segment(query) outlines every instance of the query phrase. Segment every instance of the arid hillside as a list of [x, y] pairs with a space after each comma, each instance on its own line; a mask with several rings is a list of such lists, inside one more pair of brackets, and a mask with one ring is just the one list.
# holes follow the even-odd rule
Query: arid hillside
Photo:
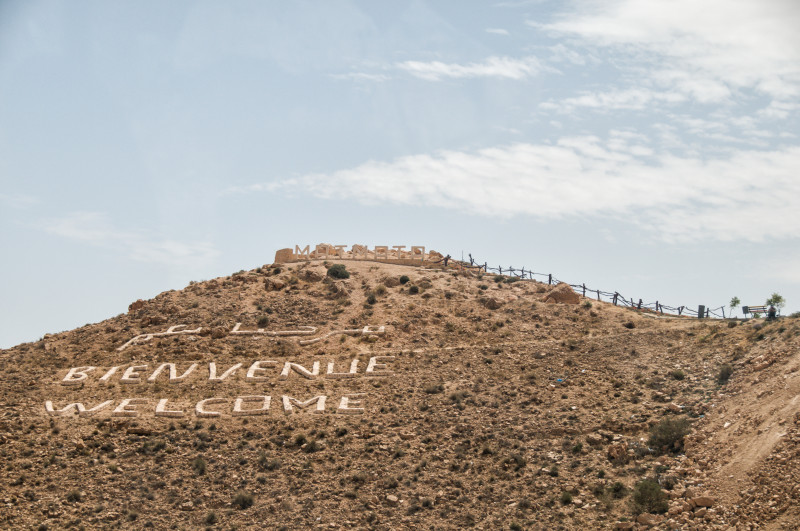
[[268, 265], [134, 302], [127, 314], [0, 351], [0, 458], [0, 528], [9, 529], [576, 529], [797, 529], [800, 521], [800, 319], [729, 321], [666, 317], [578, 297], [568, 287], [465, 272], [372, 262], [320, 261]]

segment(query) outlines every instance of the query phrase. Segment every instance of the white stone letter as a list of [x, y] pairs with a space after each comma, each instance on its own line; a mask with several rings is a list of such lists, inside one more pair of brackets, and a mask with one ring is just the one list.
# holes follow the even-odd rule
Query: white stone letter
[[377, 356], [375, 357], [371, 357], [366, 370], [366, 374], [372, 376], [385, 376], [391, 375], [394, 373], [388, 369], [386, 364], [381, 362], [383, 360], [393, 360], [396, 356]]
[[365, 393], [355, 393], [353, 394], [343, 395], [340, 401], [340, 403], [337, 409], [337, 413], [344, 414], [355, 415], [364, 413], [364, 408], [357, 406], [362, 406], [362, 399], [357, 397], [365, 396]]
[[220, 403], [227, 401], [223, 398], [210, 398], [199, 401], [196, 405], [195, 410], [195, 416], [203, 418], [219, 417], [221, 414], [218, 412], [205, 410], [204, 406], [207, 404]]
[[164, 363], [155, 370], [147, 380], [147, 381], [151, 383], [155, 382], [157, 378], [165, 369], [169, 368], [169, 383], [181, 383], [187, 376], [191, 374], [198, 364], [194, 363], [180, 376], [177, 375], [177, 371], [176, 364], [172, 363]]
[[293, 370], [306, 378], [311, 379], [319, 374], [319, 367], [320, 365], [318, 361], [314, 361], [312, 367], [312, 371], [310, 372], [304, 367], [298, 364], [290, 362], [285, 362], [283, 369], [279, 377], [282, 380], [288, 379], [289, 374]]
[[264, 364], [271, 366], [276, 366], [278, 362], [267, 360], [260, 360], [254, 362], [249, 368], [246, 374], [246, 379], [250, 381], [263, 381], [269, 378], [266, 376], [256, 376], [257, 371], [266, 371], [268, 367], [263, 367]]
[[217, 377], [217, 371], [215, 362], [209, 362], [209, 381], [217, 383], [218, 382], [222, 382], [224, 379], [233, 374], [242, 366], [242, 363], [235, 364], [221, 375], [222, 376]]
[[312, 413], [318, 414], [322, 414], [325, 408], [326, 396], [320, 395], [303, 402], [291, 397], [284, 395], [282, 398], [283, 402], [284, 414], [293, 414], [293, 405], [300, 409], [304, 409], [314, 403], [316, 403], [316, 406]]
[[136, 365], [128, 368], [124, 373], [120, 381], [121, 383], [128, 384], [134, 384], [141, 383], [140, 375], [140, 371], [146, 370], [148, 366], [146, 365]]
[[118, 370], [121, 366], [115, 366], [111, 368], [98, 380], [103, 384], [107, 384], [110, 380], [110, 379]]
[[87, 379], [88, 375], [87, 373], [93, 371], [97, 367], [89, 366], [84, 367], [79, 367], [71, 368], [61, 382], [61, 384], [66, 386], [81, 385], [82, 382]]
[[166, 407], [168, 399], [160, 399], [156, 407], [155, 416], [160, 417], [180, 417], [184, 415], [184, 412], [180, 410], [167, 410]]
[[[257, 396], [247, 396], [237, 397], [234, 404], [233, 412], [233, 416], [242, 416], [261, 415], [266, 414], [270, 406], [271, 400], [270, 396]], [[262, 404], [256, 409], [241, 410], [241, 408], [244, 402], [254, 402], [258, 401]]]
[[112, 411], [112, 417], [137, 417], [139, 413], [136, 409], [136, 405], [148, 403], [148, 399], [144, 398], [135, 398], [131, 399], [123, 399], [121, 403]]
[[86, 409], [82, 403], [75, 403], [69, 404], [60, 410], [55, 410], [51, 401], [46, 401], [45, 405], [47, 413], [52, 416], [68, 416], [73, 408], [76, 410], [79, 416], [84, 417], [89, 417], [113, 403], [113, 400], [108, 400], [90, 409]]
[[338, 373], [334, 372], [334, 362], [329, 362], [327, 366], [327, 372], [325, 377], [331, 379], [348, 378], [352, 378], [356, 376], [357, 371], [358, 359], [352, 359], [349, 372], [343, 373]]

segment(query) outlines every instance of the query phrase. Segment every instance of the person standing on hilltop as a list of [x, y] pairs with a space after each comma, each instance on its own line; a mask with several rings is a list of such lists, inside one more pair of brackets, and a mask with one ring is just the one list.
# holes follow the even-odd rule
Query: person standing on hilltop
[[451, 258], [451, 255], [447, 254], [443, 259], [444, 267], [447, 267], [449, 259]]
[[774, 305], [770, 305], [770, 306], [767, 313], [767, 320], [774, 320], [776, 317], [776, 309]]

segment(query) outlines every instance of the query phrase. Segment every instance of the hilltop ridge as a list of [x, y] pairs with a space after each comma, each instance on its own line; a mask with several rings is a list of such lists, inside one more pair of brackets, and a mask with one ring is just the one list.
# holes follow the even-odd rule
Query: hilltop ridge
[[[798, 482], [800, 367], [798, 319], [731, 321], [662, 317], [581, 297], [567, 287], [459, 270], [330, 258], [272, 265], [186, 286], [131, 305], [127, 314], [0, 351], [3, 366], [0, 453], [4, 459], [1, 527], [210, 529], [302, 528], [571, 529], [596, 528], [723, 529], [792, 529], [800, 519]], [[652, 447], [652, 434], [666, 419], [686, 422], [690, 433], [665, 447]], [[659, 484], [667, 505], [633, 506], [637, 485], [647, 478]], [[343, 264], [349, 279], [328, 275], [333, 264]]]

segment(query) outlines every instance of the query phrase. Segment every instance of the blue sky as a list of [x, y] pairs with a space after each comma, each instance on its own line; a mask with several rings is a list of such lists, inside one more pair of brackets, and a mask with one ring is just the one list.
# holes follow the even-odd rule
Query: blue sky
[[0, 1], [0, 286], [0, 348], [123, 313], [131, 301], [272, 261], [276, 249], [309, 244], [422, 245], [460, 257], [462, 252], [495, 265], [525, 267], [573, 282], [673, 306], [723, 306], [736, 294], [746, 304], [759, 304], [776, 290], [787, 299], [786, 313], [800, 309], [800, 32], [800, 4], [793, 0], [604, 0], [553, 1], [84, 2]]

